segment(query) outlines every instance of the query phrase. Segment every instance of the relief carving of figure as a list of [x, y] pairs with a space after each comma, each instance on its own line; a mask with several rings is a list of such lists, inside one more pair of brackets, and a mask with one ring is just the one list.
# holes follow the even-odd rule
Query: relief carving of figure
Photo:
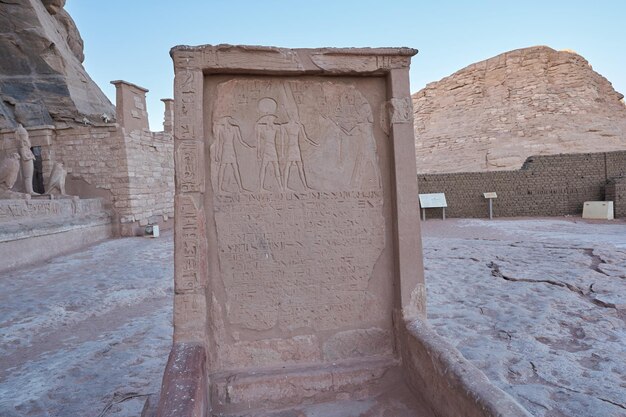
[[231, 167], [240, 192], [246, 189], [242, 182], [239, 163], [235, 146], [235, 141], [247, 148], [254, 149], [243, 141], [239, 125], [233, 117], [226, 116], [219, 119], [214, 125], [214, 136], [216, 139], [216, 151], [213, 159], [219, 164], [218, 179], [218, 190], [224, 191], [223, 187], [224, 175], [227, 167]]
[[257, 121], [255, 128], [255, 134], [257, 142], [257, 159], [261, 161], [260, 182], [259, 186], [261, 191], [266, 190], [265, 186], [266, 172], [268, 166], [272, 165], [275, 177], [280, 189], [284, 189], [280, 172], [278, 155], [281, 154], [280, 149], [282, 146], [282, 132], [281, 125], [278, 123], [276, 114], [277, 106], [276, 101], [269, 97], [265, 97], [258, 101], [258, 110], [262, 115]]
[[292, 120], [282, 125], [281, 133], [284, 141], [285, 141], [284, 156], [286, 163], [283, 174], [283, 185], [285, 188], [290, 190], [289, 185], [290, 168], [295, 164], [298, 170], [299, 176], [302, 183], [306, 189], [311, 189], [307, 182], [304, 170], [300, 144], [300, 139], [303, 138], [310, 144], [317, 147], [319, 145], [308, 137], [303, 124]]
[[355, 141], [356, 147], [356, 157], [350, 180], [350, 187], [355, 188], [362, 187], [363, 179], [369, 167], [376, 176], [377, 187], [381, 187], [381, 179], [377, 167], [377, 162], [376, 143], [373, 134], [373, 118], [371, 110], [368, 105], [364, 105], [358, 110], [359, 115], [358, 119], [351, 124], [347, 126], [342, 123], [336, 124], [344, 133]]

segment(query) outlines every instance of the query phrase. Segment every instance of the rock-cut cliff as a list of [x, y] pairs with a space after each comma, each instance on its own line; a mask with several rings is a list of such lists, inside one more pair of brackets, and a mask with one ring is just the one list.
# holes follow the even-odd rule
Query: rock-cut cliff
[[471, 65], [437, 82], [431, 83], [413, 95], [415, 118], [416, 150], [418, 173], [425, 173], [504, 170], [520, 168], [527, 156], [566, 153], [600, 152], [626, 149], [626, 109], [622, 95], [615, 91], [609, 81], [595, 71], [583, 57], [571, 51], [557, 51], [545, 46], [540, 46], [511, 51]]
[[104, 112], [111, 117], [115, 114], [114, 107], [100, 89], [91, 79], [82, 66], [83, 57], [83, 42], [73, 20], [64, 9], [65, 0], [0, 0], [0, 129], [13, 127], [19, 122], [26, 126], [34, 126], [63, 121], [67, 122], [80, 121], [86, 116], [91, 119], [99, 119]]

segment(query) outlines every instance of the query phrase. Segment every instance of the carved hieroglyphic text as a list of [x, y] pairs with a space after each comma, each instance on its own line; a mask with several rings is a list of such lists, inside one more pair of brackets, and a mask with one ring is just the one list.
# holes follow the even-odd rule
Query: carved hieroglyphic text
[[[0, 220], [9, 219], [16, 219], [26, 217], [31, 217], [35, 218], [39, 217], [54, 216], [64, 214], [71, 214], [71, 203], [62, 205], [58, 202], [52, 201], [40, 201], [0, 200]], [[62, 211], [64, 207], [69, 210]]]
[[384, 243], [382, 209], [383, 199], [380, 191], [311, 192], [295, 193], [220, 195], [216, 196], [220, 268], [228, 298], [228, 314], [230, 322], [246, 328], [265, 330], [277, 326], [285, 331], [306, 328], [319, 330], [332, 329], [364, 322], [376, 315], [377, 307], [376, 302], [368, 291], [373, 266], [381, 252]]
[[197, 139], [198, 134], [195, 124], [199, 116], [198, 111], [199, 94], [202, 83], [202, 73], [188, 69], [182, 69], [176, 75], [175, 81], [177, 85], [177, 92], [180, 96], [180, 100], [177, 101], [177, 116], [178, 121], [176, 125], [176, 133], [178, 139]]
[[201, 287], [204, 280], [200, 266], [203, 249], [202, 241], [204, 238], [200, 229], [203, 217], [200, 213], [193, 196], [187, 195], [181, 195], [177, 197], [177, 218], [176, 222], [177, 232], [177, 240], [180, 244], [181, 249], [176, 252], [176, 270], [175, 289], [177, 293], [195, 290]]
[[204, 329], [206, 318], [206, 302], [204, 294], [186, 293], [182, 294], [175, 294], [174, 299], [174, 320], [175, 340], [180, 341], [187, 339], [199, 341], [203, 339], [204, 333]]
[[240, 329], [294, 331], [299, 329], [326, 330], [363, 325], [384, 315], [380, 302], [370, 288], [374, 266], [384, 247], [383, 193], [370, 104], [354, 85], [321, 81], [293, 81], [274, 79], [229, 80], [219, 85], [212, 116], [211, 159], [211, 178], [214, 195], [214, 212], [218, 238], [219, 269], [226, 294], [227, 322]]
[[201, 164], [202, 160], [202, 151], [203, 153], [202, 143], [198, 141], [182, 141], [177, 144], [176, 153], [177, 174], [176, 178], [179, 191], [184, 192], [200, 192], [204, 190], [203, 183], [204, 185], [203, 176], [204, 170]]

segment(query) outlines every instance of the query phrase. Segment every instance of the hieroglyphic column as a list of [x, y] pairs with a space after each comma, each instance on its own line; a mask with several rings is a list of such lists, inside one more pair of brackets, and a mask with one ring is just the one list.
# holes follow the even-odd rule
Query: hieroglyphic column
[[204, 341], [206, 324], [206, 298], [205, 291], [207, 280], [207, 251], [206, 230], [203, 197], [205, 186], [205, 168], [204, 139], [202, 121], [202, 97], [203, 75], [198, 65], [194, 54], [178, 51], [173, 57], [175, 68], [175, 94], [174, 127], [176, 178], [175, 213], [175, 289], [174, 312], [174, 341]]

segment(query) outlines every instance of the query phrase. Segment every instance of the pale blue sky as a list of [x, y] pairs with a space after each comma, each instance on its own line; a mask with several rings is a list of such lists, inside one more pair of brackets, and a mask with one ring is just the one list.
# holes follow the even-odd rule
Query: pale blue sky
[[76, 22], [85, 42], [85, 66], [92, 77], [114, 104], [115, 92], [110, 80], [122, 79], [150, 89], [147, 97], [151, 129], [162, 129], [163, 106], [159, 99], [172, 96], [173, 73], [169, 50], [172, 46], [182, 44], [193, 45], [226, 43], [281, 46], [285, 47], [406, 46], [418, 49], [420, 53], [413, 59], [411, 71], [411, 91], [416, 92], [429, 82], [438, 80], [470, 64], [510, 50], [537, 45], [546, 45], [556, 49], [572, 49], [586, 58], [597, 71], [611, 81], [617, 91], [626, 94], [626, 0], [514, 1], [459, 1], [342, 1], [312, 0], [308, 2], [268, 0], [249, 1], [185, 0], [108, 0], [104, 2], [81, 0], [68, 0], [66, 8]]

